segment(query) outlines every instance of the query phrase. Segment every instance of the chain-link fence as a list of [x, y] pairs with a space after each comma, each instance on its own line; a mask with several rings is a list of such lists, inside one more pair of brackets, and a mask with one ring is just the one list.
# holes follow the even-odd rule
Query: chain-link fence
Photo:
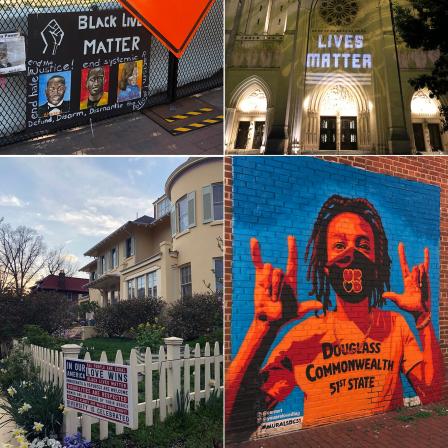
[[[169, 52], [153, 37], [151, 42], [149, 62], [147, 67], [148, 85], [148, 94], [143, 108], [149, 107], [170, 101], [174, 94], [178, 98], [190, 95], [221, 86], [223, 81], [223, 0], [217, 0], [185, 53], [179, 61], [177, 79], [169, 76]], [[92, 120], [105, 119], [124, 112], [112, 109], [105, 114], [100, 114], [100, 119], [96, 116], [82, 117], [51, 124], [51, 129], [27, 129], [27, 97], [29, 90], [27, 85], [28, 79], [25, 72], [0, 75], [0, 147], [13, 143], [48, 134], [59, 130], [87, 124]], [[29, 41], [28, 16], [32, 14], [79, 12], [87, 11], [118, 10], [122, 9], [118, 1], [90, 0], [0, 0], [0, 33], [18, 32], [24, 35], [28, 54]], [[169, 84], [175, 82], [174, 86]]]

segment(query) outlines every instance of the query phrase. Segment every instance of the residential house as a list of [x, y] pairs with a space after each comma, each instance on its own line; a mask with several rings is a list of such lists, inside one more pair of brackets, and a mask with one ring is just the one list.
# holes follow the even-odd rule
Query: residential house
[[222, 160], [218, 158], [190, 158], [170, 175], [165, 185], [165, 193], [153, 203], [153, 217], [143, 216], [133, 221], [129, 221], [87, 251], [85, 255], [95, 258], [80, 270], [90, 274], [89, 291], [89, 298], [103, 306], [132, 298], [161, 297], [168, 303], [193, 293], [201, 293], [213, 290], [222, 290], [223, 260], [221, 244], [223, 228], [223, 177]]
[[78, 297], [84, 295], [89, 291], [86, 287], [89, 280], [85, 278], [66, 276], [62, 270], [58, 275], [49, 275], [37, 282], [35, 284], [31, 289], [32, 292], [44, 291], [49, 292], [56, 292], [64, 296], [70, 300], [78, 300]]

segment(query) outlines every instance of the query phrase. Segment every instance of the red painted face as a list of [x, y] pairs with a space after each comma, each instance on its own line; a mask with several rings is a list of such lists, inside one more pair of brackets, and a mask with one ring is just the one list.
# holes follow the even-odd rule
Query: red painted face
[[371, 261], [375, 264], [375, 242], [373, 230], [368, 222], [360, 216], [354, 213], [346, 212], [338, 215], [332, 219], [328, 226], [327, 235], [327, 259], [330, 264], [332, 260], [337, 258], [349, 248], [355, 249], [362, 253]]

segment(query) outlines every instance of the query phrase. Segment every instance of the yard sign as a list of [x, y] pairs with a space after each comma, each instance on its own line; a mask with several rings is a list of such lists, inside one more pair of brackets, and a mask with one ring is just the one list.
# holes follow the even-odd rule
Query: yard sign
[[122, 5], [135, 17], [139, 19], [144, 26], [170, 51], [178, 58], [182, 56], [212, 6], [216, 0], [119, 0]]
[[64, 403], [65, 407], [114, 423], [118, 423], [129, 427], [133, 426], [135, 416], [133, 414], [131, 382], [130, 366], [72, 359], [65, 359], [64, 388]]

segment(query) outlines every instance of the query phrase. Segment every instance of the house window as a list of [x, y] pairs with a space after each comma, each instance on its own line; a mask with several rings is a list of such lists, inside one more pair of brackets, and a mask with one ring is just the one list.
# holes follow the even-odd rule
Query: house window
[[217, 184], [213, 184], [213, 219], [216, 220], [222, 220], [223, 218], [223, 186], [222, 182]]
[[181, 232], [187, 229], [188, 227], [188, 203], [187, 196], [185, 196], [179, 200], [177, 204], [177, 213], [178, 231]]
[[137, 297], [140, 298], [144, 298], [145, 296], [145, 276], [142, 276], [137, 278]]
[[106, 261], [105, 256], [101, 256], [100, 259], [101, 274], [103, 274], [107, 271], [106, 266]]
[[157, 279], [158, 275], [158, 271], [154, 271], [147, 274], [148, 297], [154, 298], [158, 298], [157, 283], [158, 283]]
[[223, 183], [217, 183], [203, 187], [202, 191], [203, 197], [203, 222], [206, 223], [216, 220], [223, 220]]
[[171, 203], [167, 197], [164, 198], [164, 199], [156, 203], [155, 211], [155, 215], [156, 219], [158, 219], [164, 216], [170, 212]]
[[130, 257], [134, 255], [134, 241], [133, 237], [129, 237], [126, 241], [126, 258]]
[[91, 272], [90, 273], [89, 278], [90, 276], [90, 282], [94, 281], [97, 278], [96, 273], [95, 271]]
[[192, 296], [192, 289], [191, 270], [191, 266], [192, 265], [189, 264], [182, 266], [180, 268], [180, 278], [181, 294], [181, 298], [190, 297]]
[[117, 248], [113, 248], [111, 251], [111, 268], [113, 269], [117, 267], [118, 265], [118, 253]]
[[132, 299], [135, 298], [135, 283], [134, 279], [127, 281], [128, 291], [128, 299]]
[[222, 292], [223, 290], [223, 275], [224, 277], [223, 268], [223, 257], [217, 257], [219, 258], [214, 258], [214, 268], [215, 282], [215, 286], [216, 292]]
[[173, 233], [173, 235], [178, 232], [182, 232], [194, 226], [195, 226], [195, 192], [191, 192], [179, 199], [176, 204], [175, 210], [175, 214], [171, 216], [172, 222], [172, 229], [176, 229], [178, 231]]

